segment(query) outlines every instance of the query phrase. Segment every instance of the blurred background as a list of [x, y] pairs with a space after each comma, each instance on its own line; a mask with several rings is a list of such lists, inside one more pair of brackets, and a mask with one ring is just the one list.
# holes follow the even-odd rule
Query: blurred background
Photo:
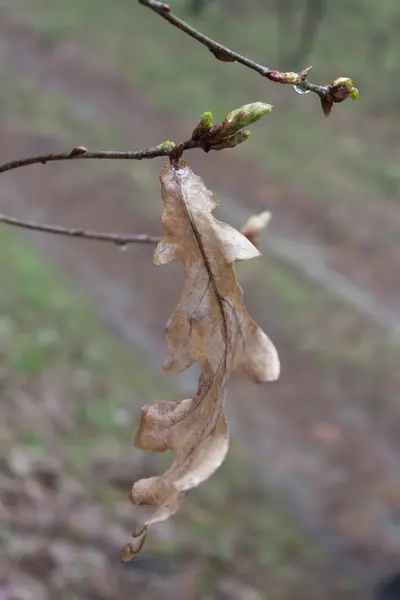
[[[239, 228], [251, 214], [270, 209], [273, 218], [261, 241], [262, 258], [239, 266], [238, 275], [250, 313], [275, 342], [281, 356], [282, 372], [279, 382], [258, 386], [238, 376], [230, 385], [227, 408], [231, 430], [231, 450], [224, 466], [206, 483], [192, 493], [183, 510], [166, 523], [153, 527], [141, 556], [125, 566], [118, 563], [118, 552], [146, 511], [129, 505], [128, 492], [134, 479], [162, 472], [169, 457], [147, 456], [131, 447], [142, 404], [155, 400], [188, 397], [196, 388], [196, 371], [172, 378], [160, 370], [165, 356], [164, 326], [178, 299], [181, 282], [180, 264], [154, 269], [151, 246], [132, 246], [124, 252], [110, 245], [0, 228], [0, 384], [1, 600], [116, 600], [120, 598], [196, 600], [359, 600], [371, 597], [374, 583], [400, 567], [400, 258], [400, 108], [400, 3], [388, 0], [324, 0], [176, 0], [171, 3], [176, 13], [221, 42], [270, 67], [296, 71], [312, 64], [311, 81], [322, 84], [347, 75], [360, 90], [360, 100], [335, 106], [327, 120], [315, 95], [298, 95], [291, 87], [274, 84], [238, 65], [216, 61], [208, 51], [134, 0], [1, 0], [0, 9], [0, 161], [84, 145], [91, 150], [131, 150], [188, 138], [202, 111], [211, 110], [217, 122], [230, 110], [253, 101], [271, 102], [275, 109], [253, 128], [251, 140], [235, 149], [207, 155], [191, 152], [186, 159], [219, 198], [218, 217]], [[161, 234], [159, 176], [163, 160], [145, 162], [89, 161], [28, 167], [0, 177], [0, 211], [20, 218], [107, 231]]]

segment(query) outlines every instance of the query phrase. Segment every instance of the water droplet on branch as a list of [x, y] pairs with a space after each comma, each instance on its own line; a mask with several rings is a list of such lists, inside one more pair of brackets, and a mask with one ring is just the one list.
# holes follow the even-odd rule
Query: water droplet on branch
[[307, 90], [298, 85], [294, 85], [293, 87], [296, 92], [300, 94], [306, 94], [310, 93], [311, 90]]

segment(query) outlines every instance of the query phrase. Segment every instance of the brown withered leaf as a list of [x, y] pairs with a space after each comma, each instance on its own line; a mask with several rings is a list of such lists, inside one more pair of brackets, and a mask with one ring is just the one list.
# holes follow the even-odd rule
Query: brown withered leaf
[[121, 560], [129, 560], [142, 548], [148, 525], [166, 519], [177, 511], [188, 491], [210, 477], [223, 461], [228, 450], [228, 429], [224, 411], [226, 388], [230, 374], [234, 371], [242, 372], [256, 382], [277, 380], [280, 368], [277, 351], [267, 336], [250, 317], [244, 305], [242, 290], [237, 282], [233, 266], [234, 262], [257, 257], [261, 254], [246, 237], [230, 226], [215, 219], [212, 212], [217, 205], [216, 197], [209, 192], [200, 178], [193, 173], [187, 164], [182, 162], [178, 169], [171, 166], [165, 166], [160, 175], [164, 211], [161, 219], [165, 235], [155, 250], [153, 261], [155, 265], [162, 265], [175, 260], [181, 260], [184, 270], [184, 282], [182, 296], [166, 327], [166, 338], [168, 353], [163, 369], [169, 373], [180, 373], [197, 361], [203, 362], [197, 392], [193, 398], [178, 402], [162, 401], [143, 407], [141, 421], [134, 443], [136, 448], [158, 452], [173, 451], [172, 466], [161, 476], [139, 480], [132, 486], [131, 497], [134, 504], [154, 506], [155, 512], [144, 524], [138, 535], [121, 551]]

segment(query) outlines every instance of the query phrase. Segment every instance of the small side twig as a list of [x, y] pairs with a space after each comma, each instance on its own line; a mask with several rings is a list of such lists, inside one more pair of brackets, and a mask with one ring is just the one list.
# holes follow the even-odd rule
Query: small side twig
[[[15, 169], [35, 164], [40, 164], [44, 165], [49, 162], [58, 162], [62, 161], [90, 159], [141, 160], [175, 156], [177, 153], [177, 147], [171, 142], [165, 142], [159, 146], [135, 151], [88, 151], [84, 146], [75, 146], [71, 152], [51, 153], [38, 155], [16, 160], [6, 163], [0, 165], [0, 174]], [[185, 151], [196, 148], [203, 148], [202, 140], [193, 140], [191, 139], [179, 144], [179, 151], [180, 155]]]
[[297, 85], [305, 91], [310, 91], [315, 93], [322, 97], [326, 95], [328, 90], [328, 86], [315, 85], [307, 81], [306, 77], [311, 68], [311, 66], [297, 74], [301, 77], [303, 75], [302, 81], [291, 81], [289, 75], [295, 75], [295, 73], [286, 73], [275, 70], [260, 64], [242, 55], [219, 43], [205, 35], [179, 18], [173, 13], [170, 5], [158, 0], [139, 0], [139, 3], [149, 8], [173, 25], [208, 48], [209, 51], [219, 60], [226, 62], [237, 62], [274, 82]]
[[40, 224], [30, 221], [21, 220], [16, 218], [0, 214], [0, 223], [4, 223], [12, 226], [30, 230], [43, 232], [72, 237], [93, 240], [110, 242], [119, 247], [124, 247], [134, 243], [138, 243], [155, 244], [159, 242], [161, 238], [157, 236], [153, 236], [146, 234], [122, 234], [99, 232], [75, 228], [67, 228], [56, 225]]
[[30, 157], [13, 161], [0, 165], [0, 173], [26, 166], [36, 164], [41, 164], [45, 165], [48, 162], [52, 162], [81, 159], [121, 159], [136, 160], [151, 159], [166, 156], [170, 153], [170, 149], [160, 148], [158, 147], [135, 151], [101, 151], [89, 152], [85, 148], [77, 146], [71, 152], [51, 153], [40, 155]]
[[310, 66], [298, 72], [282, 72], [260, 64], [230, 49], [205, 35], [175, 15], [172, 11], [171, 5], [157, 0], [139, 0], [140, 4], [149, 8], [171, 24], [206, 47], [213, 54], [215, 58], [223, 62], [237, 62], [254, 71], [273, 82], [292, 85], [302, 93], [313, 92], [319, 96], [325, 116], [329, 116], [333, 103], [339, 103], [348, 98], [356, 99], [359, 91], [354, 87], [350, 78], [344, 77], [337, 78], [331, 85], [316, 85], [308, 81], [307, 77], [312, 68]]
[[[0, 213], [0, 223], [24, 229], [77, 238], [99, 241], [111, 242], [122, 249], [133, 243], [155, 244], [159, 243], [162, 238], [158, 236], [152, 236], [148, 234], [121, 234], [105, 232], [100, 232], [78, 228], [68, 228], [56, 225], [40, 224], [30, 221], [23, 220], [8, 216]], [[266, 211], [260, 214], [252, 216], [240, 230], [257, 248], [258, 246], [258, 237], [260, 233], [267, 225], [270, 219], [270, 213]]]

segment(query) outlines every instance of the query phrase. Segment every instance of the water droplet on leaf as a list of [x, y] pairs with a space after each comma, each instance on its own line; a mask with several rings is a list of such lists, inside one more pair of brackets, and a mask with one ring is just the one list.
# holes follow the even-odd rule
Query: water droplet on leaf
[[186, 175], [187, 171], [185, 168], [180, 168], [176, 170], [175, 169], [175, 174], [180, 178], [184, 177]]

